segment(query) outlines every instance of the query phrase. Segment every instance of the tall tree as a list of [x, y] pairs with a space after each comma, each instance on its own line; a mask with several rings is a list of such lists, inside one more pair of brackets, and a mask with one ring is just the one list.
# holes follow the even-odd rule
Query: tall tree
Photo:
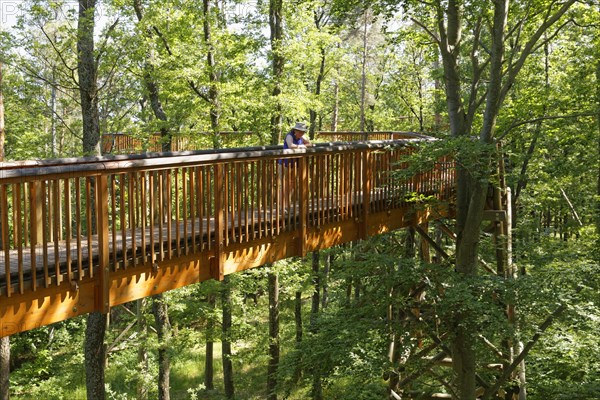
[[360, 124], [359, 128], [361, 132], [365, 132], [365, 119], [367, 88], [367, 63], [369, 54], [368, 51], [368, 30], [371, 14], [368, 8], [363, 13], [362, 42], [361, 71], [361, 86], [360, 109]]
[[[459, 154], [459, 166], [457, 170], [457, 214], [456, 271], [468, 280], [477, 275], [480, 231], [488, 184], [491, 174], [491, 145], [494, 139], [497, 118], [505, 98], [530, 54], [537, 49], [544, 33], [555, 25], [576, 1], [570, 0], [564, 2], [543, 4], [544, 10], [528, 9], [524, 13], [514, 5], [515, 19], [511, 19], [511, 27], [525, 34], [524, 26], [532, 33], [528, 36], [506, 31], [510, 13], [508, 0], [493, 1], [493, 10], [488, 14], [486, 2], [469, 5], [457, 0], [451, 0], [446, 4], [436, 3], [433, 10], [435, 17], [434, 28], [428, 27], [425, 21], [415, 16], [413, 20], [430, 33], [433, 40], [437, 43], [442, 57], [447, 103], [451, 134], [455, 138], [467, 141], [474, 130], [478, 129], [479, 145], [468, 158], [480, 162], [479, 168], [460, 160], [465, 154]], [[476, 328], [467, 323], [473, 316], [466, 311], [458, 311], [455, 323], [456, 330], [452, 345], [452, 356], [456, 390], [460, 399], [475, 399], [476, 381], [476, 357], [474, 345], [477, 333]], [[467, 57], [471, 62], [472, 77], [468, 88], [463, 87], [463, 71]], [[469, 29], [473, 34], [472, 40], [466, 41], [462, 34]], [[483, 32], [487, 26], [484, 14], [490, 19], [489, 32]], [[504, 56], [508, 45], [512, 44], [508, 57]], [[479, 126], [475, 125], [476, 116], [482, 120]], [[464, 48], [468, 42], [472, 44], [470, 49]]]
[[[207, 47], [206, 56], [206, 63], [209, 83], [208, 98], [210, 109], [210, 115], [211, 129], [216, 138], [219, 131], [220, 108], [219, 99], [219, 89], [218, 85], [219, 77], [215, 60], [215, 47], [213, 41], [211, 26], [211, 21], [213, 18], [213, 7], [210, 0], [203, 0], [203, 10], [204, 16], [203, 27], [204, 39]], [[215, 141], [215, 147], [220, 147]]]
[[0, 400], [8, 400], [10, 391], [9, 389], [10, 385], [10, 379], [9, 381], [10, 373], [10, 336], [5, 336], [0, 339]]
[[[597, 113], [596, 117], [597, 121], [598, 137], [598, 160], [600, 160], [600, 56], [596, 65], [596, 101]], [[598, 161], [598, 167], [597, 165], [598, 173], [597, 189], [596, 212], [596, 231], [598, 248], [600, 248], [600, 161]], [[599, 57], [600, 55], [600, 34], [597, 34], [596, 41], [596, 53]], [[600, 263], [600, 253], [597, 259]]]
[[96, 0], [79, 0], [79, 8], [77, 46], [78, 62], [77, 66], [79, 81], [79, 87], [83, 125], [83, 151], [84, 155], [100, 155], [100, 143], [97, 76], [98, 67], [94, 50], [94, 35], [96, 11]]
[[209, 314], [207, 318], [206, 332], [207, 334], [205, 346], [205, 359], [204, 384], [207, 390], [214, 390], [214, 338], [215, 322], [213, 313], [216, 306], [216, 295], [210, 292], [207, 296], [207, 303], [209, 311]]
[[158, 396], [159, 400], [170, 400], [170, 363], [169, 350], [171, 334], [171, 326], [168, 314], [168, 306], [163, 294], [153, 296], [153, 304], [152, 308], [156, 325], [159, 344], [158, 361], [159, 365], [158, 388]]
[[233, 399], [235, 392], [233, 373], [231, 341], [232, 321], [232, 310], [231, 287], [229, 276], [225, 276], [222, 282], [221, 302], [222, 306], [222, 356], [223, 374], [225, 395], [227, 399]]
[[[272, 61], [271, 65], [272, 75], [272, 90], [271, 94], [274, 107], [270, 117], [271, 144], [276, 145], [281, 141], [283, 117], [281, 102], [281, 88], [284, 69], [283, 42], [283, 0], [269, 0], [269, 18], [271, 53]], [[279, 344], [279, 277], [272, 265], [268, 274], [269, 312], [269, 358], [267, 378], [267, 392], [269, 400], [277, 400], [276, 388], [280, 349]]]
[[[167, 124], [168, 118], [161, 102], [159, 84], [155, 78], [153, 73], [154, 69], [154, 61], [152, 56], [152, 52], [149, 48], [146, 52], [146, 57], [143, 69], [143, 82], [146, 89], [152, 111], [156, 119], [161, 122], [160, 128], [162, 148], [162, 151], [171, 151], [171, 135]], [[138, 22], [138, 25], [141, 25], [144, 15], [142, 0], [134, 0], [133, 5]], [[153, 31], [149, 27], [144, 30], [147, 38], [153, 38]]]
[[[315, 81], [314, 92], [315, 100], [319, 100], [321, 95], [323, 82], [326, 76], [327, 44], [322, 40], [318, 42], [319, 64], [318, 70]], [[313, 17], [316, 30], [320, 33], [323, 33], [327, 28], [331, 20], [328, 9], [326, 7], [318, 5], [313, 12]], [[309, 133], [309, 138], [314, 140], [315, 132], [321, 128], [317, 126], [317, 120], [318, 112], [313, 105], [309, 111], [310, 120]]]
[[277, 377], [280, 355], [279, 332], [279, 276], [277, 271], [271, 270], [268, 275], [269, 305], [269, 357], [267, 377], [267, 400], [277, 400]]
[[[312, 266], [312, 274], [313, 292], [311, 300], [310, 327], [310, 331], [312, 334], [316, 334], [318, 330], [317, 326], [317, 322], [319, 314], [321, 282], [320, 281], [320, 252], [315, 250], [312, 254], [311, 264]], [[311, 392], [312, 399], [316, 400], [320, 400], [323, 398], [321, 369], [319, 365], [313, 365], [313, 376]]]
[[141, 339], [138, 349], [138, 356], [137, 360], [140, 367], [140, 371], [141, 379], [138, 380], [136, 394], [138, 400], [148, 400], [148, 388], [146, 382], [144, 381], [144, 377], [148, 372], [148, 355], [146, 343], [148, 338], [148, 327], [146, 321], [144, 312], [147, 304], [147, 298], [136, 300], [136, 316], [138, 333]]
[[[0, 338], [0, 400], [9, 400], [9, 386], [10, 364], [10, 339], [7, 335]], [[3, 63], [0, 59], [0, 161], [4, 161], [5, 128], [4, 108], [3, 85]]]
[[281, 102], [280, 97], [282, 91], [281, 87], [284, 68], [283, 41], [283, 0], [269, 0], [269, 17], [270, 37], [272, 64], [271, 63], [272, 77], [272, 90], [271, 94], [274, 102], [274, 109], [271, 116], [271, 122], [270, 126], [271, 132], [271, 144], [275, 144], [279, 143], [281, 139], [283, 119]]
[[4, 161], [5, 153], [5, 127], [4, 107], [3, 84], [3, 63], [0, 59], [0, 161]]
[[[78, 64], [79, 86], [83, 124], [83, 155], [100, 155], [100, 145], [97, 78], [97, 66], [94, 51], [94, 36], [96, 0], [79, 0], [78, 34], [77, 46], [78, 54]], [[104, 374], [106, 351], [104, 343], [105, 333], [108, 315], [98, 312], [93, 312], [88, 315], [87, 321], [85, 347], [86, 383], [88, 400], [105, 399]]]
[[85, 343], [84, 347], [85, 357], [86, 384], [87, 400], [101, 400], [105, 399], [105, 370], [106, 348], [104, 342], [106, 330], [108, 314], [104, 314], [99, 312], [93, 312], [88, 315], [85, 334]]

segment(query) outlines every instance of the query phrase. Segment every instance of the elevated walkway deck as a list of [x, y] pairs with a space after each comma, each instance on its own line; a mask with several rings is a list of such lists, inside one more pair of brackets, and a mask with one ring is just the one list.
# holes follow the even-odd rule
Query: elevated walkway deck
[[[451, 215], [454, 189], [454, 165], [451, 159], [441, 159], [430, 169], [404, 181], [395, 178], [393, 173], [407, 167], [403, 157], [416, 150], [415, 144], [428, 138], [347, 143], [327, 143], [303, 150], [283, 150], [279, 147], [270, 147], [57, 160], [0, 164], [0, 301], [1, 337], [94, 311], [107, 312], [112, 306], [239, 271], [400, 228]], [[415, 192], [427, 200], [414, 201]], [[287, 160], [287, 167], [282, 167], [281, 160]]]

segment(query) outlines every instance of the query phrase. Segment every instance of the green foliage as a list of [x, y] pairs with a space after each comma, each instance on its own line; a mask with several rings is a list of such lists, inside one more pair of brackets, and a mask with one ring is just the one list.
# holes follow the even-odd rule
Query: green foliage
[[[598, 399], [600, 299], [597, 233], [592, 225], [597, 199], [598, 132], [597, 99], [590, 95], [598, 85], [596, 70], [598, 61], [597, 8], [581, 3], [572, 9], [569, 22], [532, 53], [510, 91], [497, 118], [496, 137], [502, 137], [504, 156], [497, 158], [495, 147], [472, 140], [448, 138], [442, 123], [431, 118], [446, 113], [441, 89], [445, 75], [430, 36], [402, 18], [412, 16], [429, 25], [434, 20], [425, 2], [404, 1], [401, 15], [393, 2], [321, 1], [284, 2], [284, 73], [280, 98], [273, 99], [266, 5], [265, 1], [250, 9], [247, 2], [222, 3], [209, 18], [213, 42], [205, 43], [203, 32], [204, 15], [201, 2], [144, 1], [144, 19], [139, 23], [129, 1], [104, 2], [103, 20], [116, 26], [98, 31], [101, 133], [128, 133], [144, 141], [163, 127], [204, 147], [211, 146], [208, 89], [207, 51], [212, 44], [218, 78], [220, 129], [255, 132], [223, 142], [227, 147], [269, 142], [269, 117], [280, 104], [288, 126], [315, 110], [319, 127], [327, 129], [338, 101], [338, 129], [359, 129], [363, 60], [365, 64], [367, 129], [434, 131], [439, 140], [423, 144], [402, 162], [408, 166], [395, 177], [403, 181], [432, 168], [441, 156], [452, 155], [474, 179], [487, 178], [490, 166], [504, 160], [506, 182], [515, 196], [514, 259], [519, 273], [516, 280], [480, 275], [466, 279], [454, 272], [450, 260], [440, 265], [423, 263], [404, 250], [410, 239], [400, 232], [321, 252], [321, 260], [333, 253], [335, 260], [328, 275], [318, 276], [328, 289], [328, 304], [315, 315], [310, 314], [314, 278], [309, 259], [294, 258], [272, 267], [280, 275], [281, 332], [282, 354], [278, 392], [292, 399], [308, 399], [315, 375], [322, 384], [325, 399], [383, 399], [390, 371], [400, 369], [388, 360], [389, 342], [396, 336], [403, 358], [403, 375], [427, 370], [427, 362], [411, 356], [443, 335], [443, 346], [449, 345], [458, 320], [481, 336], [473, 343], [478, 359], [478, 374], [491, 382], [496, 376], [483, 366], [499, 359], [481, 337], [495, 343], [529, 341], [556, 307], [567, 305], [526, 358], [529, 399]], [[6, 158], [13, 160], [80, 155], [81, 127], [76, 74], [76, 12], [61, 2], [31, 0], [17, 28], [0, 34], [0, 58], [3, 62], [6, 117]], [[84, 322], [79, 318], [11, 337], [13, 366], [11, 386], [17, 398], [85, 398], [85, 384], [81, 375]], [[215, 340], [215, 370], [220, 371], [221, 307], [209, 304], [209, 298], [220, 299], [221, 283], [211, 281], [167, 293], [174, 332], [170, 348], [173, 398], [223, 398], [220, 386], [210, 394], [202, 386], [205, 340]], [[268, 339], [267, 268], [232, 275], [234, 373], [240, 399], [264, 399]], [[113, 343], [134, 318], [121, 308], [113, 309], [107, 344], [116, 344], [108, 358], [108, 398], [131, 399], [141, 382], [150, 388], [149, 398], [155, 397], [157, 339], [151, 328], [155, 322], [146, 305], [142, 313], [146, 328]], [[480, 71], [482, 79], [471, 90], [484, 94], [490, 72], [485, 60], [491, 42], [487, 26], [492, 11], [486, 2], [467, 2], [459, 69], [463, 83]], [[506, 67], [522, 53], [522, 38], [529, 38], [552, 2], [512, 2], [508, 27], [513, 34], [507, 47]], [[150, 107], [144, 73], [157, 82], [168, 122], [157, 120]], [[482, 232], [480, 257], [491, 263], [498, 245], [487, 232]], [[295, 293], [301, 292], [303, 342], [295, 343]], [[426, 374], [410, 383], [410, 389], [425, 390], [440, 382]], [[516, 305], [515, 324], [505, 318], [506, 304]], [[437, 378], [452, 381], [452, 370], [436, 368]], [[148, 369], [137, 360], [140, 347], [148, 350]], [[322, 53], [325, 57], [324, 79], [316, 95]], [[485, 24], [477, 43], [472, 35], [480, 18]], [[481, 126], [482, 112], [474, 112], [472, 133]], [[442, 238], [441, 244], [450, 254], [454, 243]], [[298, 382], [294, 375], [299, 364], [304, 373]], [[50, 145], [54, 126], [58, 148]], [[324, 18], [318, 27], [315, 23], [315, 12]], [[469, 53], [473, 44], [481, 44], [480, 51]], [[425, 204], [429, 198], [408, 198]], [[239, 4], [245, 12], [232, 12]], [[55, 94], [55, 113], [50, 102]]]

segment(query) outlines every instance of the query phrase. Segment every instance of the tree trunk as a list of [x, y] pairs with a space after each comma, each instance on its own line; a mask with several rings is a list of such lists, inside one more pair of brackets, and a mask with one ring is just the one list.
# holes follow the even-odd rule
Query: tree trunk
[[[320, 48], [320, 65], [319, 72], [316, 79], [315, 86], [315, 93], [316, 98], [319, 98], [321, 93], [321, 87], [325, 74], [326, 55], [325, 48]], [[317, 111], [311, 108], [309, 112], [310, 116], [309, 139], [313, 140], [315, 136], [317, 115]], [[317, 22], [317, 29], [321, 28]]]
[[[389, 399], [395, 399], [395, 395], [399, 388], [401, 370], [400, 366], [401, 358], [400, 346], [402, 342], [402, 334], [399, 333], [399, 328], [402, 321], [403, 310], [397, 310], [391, 302], [388, 308], [387, 320], [390, 327], [390, 342], [388, 355], [392, 368], [389, 379], [388, 386], [388, 395]], [[409, 227], [406, 231], [404, 246], [404, 258], [413, 260], [416, 254], [415, 245], [416, 244], [415, 235], [416, 231], [414, 227]], [[397, 296], [402, 296], [396, 287], [392, 285], [389, 296], [390, 300], [394, 299]], [[408, 314], [413, 311], [407, 310]]]
[[87, 400], [105, 400], [105, 370], [106, 348], [104, 341], [108, 317], [108, 314], [104, 314], [99, 312], [88, 313], [85, 337], [85, 360], [86, 382]]
[[[161, 150], [167, 152], [172, 150], [172, 138], [167, 123], [168, 119], [163, 107], [160, 97], [159, 85], [153, 76], [154, 62], [151, 51], [146, 51], [146, 58], [143, 71], [143, 79], [154, 116], [161, 122], [160, 128], [161, 136]], [[133, 0], [133, 5], [139, 24], [143, 18], [143, 8], [141, 0]], [[145, 35], [150, 39], [154, 36], [151, 29], [147, 27]]]
[[[3, 162], [5, 157], [5, 114], [3, 92], [3, 64], [0, 60], [0, 162]], [[3, 236], [4, 235], [0, 235], [0, 249], [4, 249]], [[1, 214], [3, 210], [0, 210], [0, 224], [3, 219]]]
[[[203, 10], [204, 16], [203, 27], [204, 39], [207, 46], [207, 70], [209, 81], [209, 87], [208, 96], [210, 107], [210, 111], [211, 129], [215, 139], [218, 138], [220, 113], [219, 94], [218, 82], [219, 78], [215, 64], [215, 49], [212, 41], [211, 24], [211, 5], [210, 0], [203, 0]], [[214, 144], [214, 148], [219, 148], [220, 144], [217, 139]]]
[[268, 275], [269, 309], [269, 358], [267, 378], [267, 400], [277, 400], [277, 377], [280, 353], [279, 338], [279, 288], [278, 273], [271, 270]]
[[[533, 29], [532, 34], [522, 46], [512, 62], [504, 61], [504, 46], [508, 16], [508, 0], [493, 1], [493, 16], [489, 39], [492, 43], [484, 48], [490, 59], [486, 69], [485, 109], [482, 116], [479, 134], [479, 145], [468, 158], [478, 160], [479, 166], [471, 166], [472, 174], [464, 167], [461, 155], [457, 155], [456, 229], [457, 233], [456, 250], [456, 270], [467, 283], [477, 275], [479, 237], [490, 173], [491, 154], [489, 148], [494, 139], [494, 132], [500, 107], [530, 54], [538, 47], [538, 42], [544, 33], [562, 17], [577, 0], [567, 0], [548, 10], [542, 23]], [[479, 27], [475, 26], [475, 40], [471, 40], [474, 47], [468, 52], [461, 52], [461, 44], [469, 42], [461, 39], [463, 2], [456, 0], [449, 0], [446, 4], [436, 3], [435, 8], [438, 33], [432, 36], [439, 46], [444, 70], [446, 99], [452, 137], [468, 140], [471, 133], [475, 114], [479, 107], [481, 93], [473, 89], [468, 97], [461, 89], [462, 74], [459, 67], [459, 56], [468, 53], [472, 55], [480, 52]], [[455, 376], [454, 383], [458, 399], [475, 399], [475, 377], [476, 359], [473, 344], [476, 340], [477, 326], [469, 327], [468, 321], [475, 318], [467, 313], [458, 313], [454, 321], [455, 330], [451, 349]], [[475, 61], [478, 57], [472, 57], [473, 78], [471, 88], [481, 85], [481, 66]], [[467, 112], [463, 99], [467, 99]]]
[[[466, 123], [466, 118], [461, 98], [461, 90], [458, 63], [458, 57], [460, 53], [461, 25], [461, 12], [457, 0], [449, 0], [447, 12], [447, 41], [440, 46], [444, 68], [448, 110], [452, 135], [456, 137], [465, 136], [469, 134]], [[457, 220], [456, 271], [465, 275], [476, 275], [476, 262], [479, 234], [479, 225], [467, 225], [466, 221], [469, 209], [470, 191], [468, 170], [457, 166]], [[469, 316], [457, 314], [461, 320], [455, 321], [456, 329], [452, 347], [453, 368], [455, 372], [455, 385], [460, 400], [471, 400], [475, 398], [475, 354], [472, 345], [474, 339], [461, 321], [469, 318]], [[466, 233], [465, 227], [469, 229]]]
[[0, 400], [9, 400], [9, 393], [10, 361], [10, 340], [8, 336], [0, 338]]
[[231, 358], [232, 354], [231, 345], [232, 313], [231, 292], [228, 275], [227, 277], [226, 275], [222, 283], [223, 286], [221, 295], [222, 307], [222, 354], [223, 374], [225, 394], [227, 399], [232, 399], [234, 396], [234, 386], [232, 362]]
[[283, 33], [282, 35], [283, 23], [282, 0], [269, 0], [269, 16], [270, 38], [272, 57], [272, 74], [273, 84], [272, 97], [274, 98], [276, 106], [273, 114], [271, 117], [271, 144], [278, 144], [282, 139], [281, 137], [283, 120], [282, 109], [279, 97], [281, 93], [281, 80], [283, 75], [284, 59], [282, 48]]
[[57, 94], [55, 78], [55, 67], [53, 67], [52, 72], [51, 97], [50, 105], [51, 111], [51, 154], [53, 158], [57, 158], [59, 153], [58, 148], [58, 144], [56, 124], [57, 104]]
[[303, 372], [302, 369], [302, 351], [301, 353], [300, 348], [303, 338], [302, 308], [302, 291], [296, 291], [295, 296], [295, 308], [294, 312], [295, 318], [295, 339], [297, 352], [298, 356], [295, 365], [293, 376], [293, 381], [296, 385], [300, 381]]
[[153, 295], [153, 312], [155, 320], [159, 345], [158, 348], [158, 361], [159, 365], [158, 384], [158, 396], [159, 400], [169, 400], [170, 396], [170, 364], [169, 349], [171, 334], [171, 326], [168, 315], [168, 306], [163, 294]]
[[366, 86], [367, 80], [366, 73], [368, 50], [367, 46], [368, 42], [367, 34], [368, 30], [368, 17], [367, 10], [364, 11], [363, 32], [362, 65], [361, 66], [361, 89], [360, 112], [360, 126], [359, 130], [364, 133], [365, 129], [365, 119], [366, 97]]
[[[314, 287], [312, 296], [310, 320], [310, 330], [313, 334], [317, 333], [318, 329], [317, 325], [320, 301], [320, 273], [319, 269], [320, 259], [320, 255], [319, 251], [314, 251], [312, 254], [312, 279]], [[314, 365], [313, 368], [312, 397], [313, 400], [318, 400], [322, 399], [322, 380], [321, 378], [322, 374], [320, 365]]]
[[334, 254], [330, 253], [325, 263], [322, 275], [322, 280], [321, 284], [322, 290], [321, 304], [321, 308], [324, 309], [327, 307], [328, 299], [328, 281], [329, 273], [333, 266], [335, 261], [335, 257]]
[[320, 255], [319, 251], [314, 251], [312, 254], [312, 279], [314, 287], [313, 292], [311, 305], [310, 328], [311, 332], [316, 332], [317, 328], [316, 326], [318, 317], [320, 301]]
[[[0, 337], [0, 400], [9, 400], [9, 387], [10, 365], [10, 340], [8, 336]], [[0, 60], [0, 162], [4, 161], [5, 149], [5, 125], [4, 110], [3, 87], [3, 64]], [[2, 244], [0, 241], [0, 248], [2, 248]], [[4, 329], [1, 325], [0, 329]]]
[[[596, 117], [598, 126], [598, 154], [597, 160], [600, 160], [600, 61], [598, 61], [596, 65], [596, 95], [597, 99], [596, 99], [598, 114]], [[597, 165], [598, 173], [597, 192], [596, 209], [596, 213], [595, 220], [596, 224], [597, 248], [600, 248], [600, 161], [598, 161], [598, 167]], [[596, 260], [600, 263], [600, 252], [596, 252]], [[598, 45], [598, 55], [600, 55], [600, 45]]]
[[5, 153], [5, 114], [3, 92], [3, 64], [0, 60], [0, 161], [4, 161]]
[[331, 131], [336, 132], [338, 128], [339, 110], [339, 84], [337, 78], [334, 83], [334, 102], [333, 107], [332, 114]]
[[206, 332], [207, 332], [205, 351], [205, 372], [204, 383], [206, 390], [214, 390], [214, 336], [215, 322], [213, 318], [213, 310], [215, 309], [216, 299], [214, 294], [208, 294], [207, 301], [210, 314], [207, 320]]
[[77, 49], [78, 55], [78, 65], [79, 87], [83, 124], [83, 153], [87, 156], [101, 155], [100, 146], [97, 75], [97, 66], [94, 51], [94, 39], [95, 17], [96, 0], [79, 0], [78, 33]]
[[138, 380], [137, 387], [137, 400], [148, 400], [148, 389], [145, 378], [148, 373], [148, 355], [146, 341], [147, 343], [148, 328], [144, 314], [146, 303], [146, 299], [138, 299], [136, 302], [136, 311], [138, 331], [140, 338], [140, 343], [138, 349], [138, 364], [142, 372], [138, 375], [142, 377]]
[[[271, 144], [276, 145], [280, 143], [282, 134], [282, 127], [283, 119], [281, 102], [279, 98], [281, 91], [281, 82], [283, 74], [284, 62], [284, 58], [282, 50], [283, 30], [283, 0], [269, 0], [269, 18], [271, 53], [272, 53], [272, 80], [273, 84], [272, 95], [275, 104], [275, 108], [271, 116], [270, 126], [271, 132]], [[276, 389], [277, 383], [277, 377], [280, 353], [279, 338], [279, 295], [278, 276], [276, 272], [270, 271], [268, 277], [269, 305], [269, 358], [267, 374], [267, 398], [271, 400], [277, 400], [277, 395]]]

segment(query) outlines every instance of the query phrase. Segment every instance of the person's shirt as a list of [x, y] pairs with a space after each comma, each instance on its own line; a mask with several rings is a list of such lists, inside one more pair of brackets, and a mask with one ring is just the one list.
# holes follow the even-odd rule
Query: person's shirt
[[298, 139], [296, 138], [294, 134], [294, 130], [291, 130], [286, 136], [284, 143], [284, 149], [292, 149], [297, 148], [303, 146], [310, 146], [313, 144], [308, 139], [303, 136]]

